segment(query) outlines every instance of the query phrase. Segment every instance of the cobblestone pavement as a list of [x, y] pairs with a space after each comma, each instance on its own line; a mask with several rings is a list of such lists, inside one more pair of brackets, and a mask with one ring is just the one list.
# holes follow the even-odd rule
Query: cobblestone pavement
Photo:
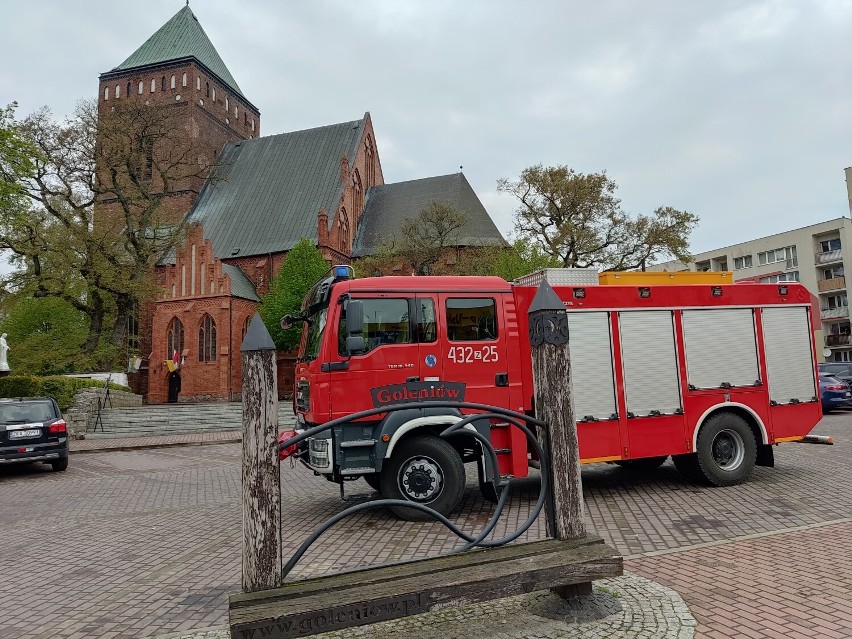
[[[227, 622], [227, 593], [239, 589], [241, 533], [239, 443], [73, 455], [67, 472], [53, 473], [41, 466], [0, 468], [0, 619], [0, 637], [40, 638], [139, 637], [213, 627]], [[852, 413], [827, 416], [815, 432], [835, 435], [839, 443], [833, 447], [786, 444], [776, 448], [777, 469], [758, 468], [748, 484], [724, 489], [704, 488], [684, 481], [669, 462], [656, 472], [640, 475], [606, 464], [583, 468], [588, 526], [627, 557], [627, 570], [680, 591], [699, 621], [697, 637], [767, 636], [780, 631], [785, 637], [852, 636], [852, 625], [840, 613], [852, 604], [849, 554], [852, 510]], [[295, 569], [299, 576], [448, 551], [459, 542], [438, 524], [401, 522], [380, 511], [360, 513], [328, 532]], [[286, 464], [282, 468], [285, 555], [289, 555], [315, 525], [343, 508], [336, 486]], [[514, 481], [510, 509], [497, 534], [525, 519], [538, 487], [536, 479]], [[492, 510], [471, 483], [456, 521], [471, 532], [481, 527]], [[362, 481], [347, 484], [347, 494], [371, 492]], [[542, 521], [527, 533], [526, 540], [543, 536]], [[839, 620], [841, 632], [826, 626], [826, 615]]]

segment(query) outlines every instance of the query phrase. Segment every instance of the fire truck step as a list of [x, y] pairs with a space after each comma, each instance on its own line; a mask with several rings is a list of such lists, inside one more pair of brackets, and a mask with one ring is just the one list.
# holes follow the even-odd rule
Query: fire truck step
[[372, 439], [363, 439], [359, 440], [344, 441], [340, 443], [340, 448], [370, 447], [376, 444], [378, 440]]
[[479, 549], [449, 556], [430, 558], [333, 574], [291, 582], [279, 589], [230, 595], [229, 624], [233, 637], [263, 636], [272, 639], [284, 639], [326, 632], [424, 613], [433, 610], [475, 602], [498, 599], [539, 590], [556, 589], [622, 574], [622, 558], [598, 537], [588, 535], [582, 538], [566, 541], [548, 540], [508, 545], [491, 549]]

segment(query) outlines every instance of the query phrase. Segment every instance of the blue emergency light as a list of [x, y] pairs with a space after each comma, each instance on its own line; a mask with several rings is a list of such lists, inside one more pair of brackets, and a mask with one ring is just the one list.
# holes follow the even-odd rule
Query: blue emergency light
[[349, 280], [352, 276], [352, 270], [351, 266], [345, 265], [338, 265], [333, 267], [333, 272], [335, 280]]

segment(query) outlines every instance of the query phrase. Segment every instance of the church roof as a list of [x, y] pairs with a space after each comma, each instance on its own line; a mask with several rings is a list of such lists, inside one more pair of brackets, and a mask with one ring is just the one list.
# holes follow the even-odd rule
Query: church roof
[[260, 299], [252, 282], [238, 266], [222, 263], [222, 269], [223, 273], [228, 276], [231, 282], [231, 295], [237, 297], [253, 301], [259, 302]]
[[219, 164], [203, 188], [193, 209], [187, 217], [187, 222], [203, 224], [205, 237], [212, 241], [215, 256], [221, 259], [265, 254], [290, 250], [302, 237], [317, 241], [317, 215], [324, 208], [332, 219], [344, 190], [340, 175], [340, 162], [343, 155], [353, 160], [364, 130], [365, 118], [327, 126], [226, 144], [218, 159]]
[[179, 11], [121, 64], [114, 68], [112, 72], [147, 66], [192, 57], [212, 72], [227, 86], [241, 96], [245, 97], [195, 16], [187, 4]]
[[384, 242], [400, 236], [403, 221], [417, 215], [433, 201], [448, 203], [458, 210], [465, 212], [468, 217], [466, 224], [458, 230], [455, 244], [459, 246], [505, 246], [506, 242], [463, 174], [452, 174], [372, 187], [368, 189], [365, 208], [359, 223], [352, 249], [353, 258], [375, 253]]

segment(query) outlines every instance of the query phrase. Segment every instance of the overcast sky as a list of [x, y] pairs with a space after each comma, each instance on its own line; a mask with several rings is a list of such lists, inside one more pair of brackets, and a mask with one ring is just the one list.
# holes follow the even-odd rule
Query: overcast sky
[[[269, 135], [356, 119], [371, 112], [386, 183], [457, 172], [460, 166], [504, 235], [513, 231], [514, 200], [495, 191], [498, 178], [516, 178], [526, 166], [565, 164], [583, 173], [606, 170], [619, 186], [618, 194], [629, 213], [649, 213], [662, 204], [691, 211], [702, 219], [690, 245], [694, 253], [849, 214], [843, 168], [851, 164], [852, 84], [846, 69], [852, 30], [852, 3], [843, 0], [737, 1], [628, 0], [600, 2], [471, 0], [318, 0], [286, 2], [274, 0], [194, 0], [189, 4], [247, 98], [261, 110], [262, 134]], [[99, 74], [116, 67], [183, 6], [184, 0], [42, 0], [38, 2], [6, 1], [0, 22], [0, 105], [17, 99], [19, 118], [46, 104], [58, 116], [70, 115], [78, 99], [96, 97]]]

